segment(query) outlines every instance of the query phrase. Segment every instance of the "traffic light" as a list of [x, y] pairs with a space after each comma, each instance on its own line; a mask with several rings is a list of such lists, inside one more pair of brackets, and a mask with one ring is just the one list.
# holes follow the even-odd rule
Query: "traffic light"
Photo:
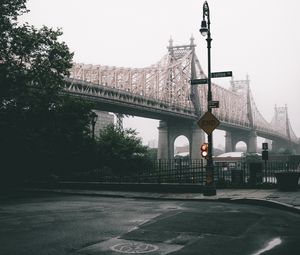
[[208, 143], [203, 143], [200, 148], [201, 150], [201, 156], [205, 158], [209, 157], [208, 156]]

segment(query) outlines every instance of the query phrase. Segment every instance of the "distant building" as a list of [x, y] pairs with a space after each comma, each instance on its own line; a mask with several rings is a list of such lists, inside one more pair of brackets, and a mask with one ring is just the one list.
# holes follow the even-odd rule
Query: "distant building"
[[158, 141], [155, 139], [151, 139], [153, 140], [149, 140], [148, 143], [148, 147], [151, 148], [158, 148]]
[[216, 148], [214, 148], [213, 151], [213, 156], [217, 156], [223, 153], [224, 153], [224, 149]]
[[176, 146], [175, 149], [175, 155], [183, 155], [185, 156], [189, 154], [189, 146], [188, 144], [186, 145], [180, 146]]
[[236, 152], [247, 152], [247, 146], [243, 145], [240, 145], [236, 147]]
[[217, 169], [228, 170], [234, 170], [241, 169], [241, 160], [243, 156], [243, 152], [227, 152], [214, 157], [214, 163], [217, 168]]

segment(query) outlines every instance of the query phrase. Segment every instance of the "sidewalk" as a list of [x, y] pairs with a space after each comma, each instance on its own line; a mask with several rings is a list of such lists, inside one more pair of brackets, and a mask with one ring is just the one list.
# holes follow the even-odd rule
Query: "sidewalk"
[[285, 192], [274, 189], [219, 189], [216, 196], [204, 196], [200, 193], [166, 193], [144, 192], [111, 191], [107, 190], [94, 190], [60, 189], [31, 189], [29, 190], [37, 191], [61, 193], [66, 194], [87, 195], [109, 197], [118, 197], [144, 199], [176, 200], [201, 201], [214, 201], [234, 203], [241, 203], [265, 206], [275, 208], [286, 210], [300, 214], [300, 190], [291, 192]]

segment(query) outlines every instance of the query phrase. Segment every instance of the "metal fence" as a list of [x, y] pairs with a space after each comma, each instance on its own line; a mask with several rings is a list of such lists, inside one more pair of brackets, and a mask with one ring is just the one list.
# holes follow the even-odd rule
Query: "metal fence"
[[[202, 159], [201, 160], [179, 159], [172, 160], [159, 160], [152, 163], [152, 166], [147, 169], [141, 169], [140, 171], [133, 173], [123, 173], [115, 174], [111, 171], [105, 170], [97, 170], [87, 173], [83, 173], [75, 177], [75, 180], [86, 181], [111, 182], [150, 183], [166, 183], [193, 184], [204, 185], [206, 180], [206, 161]], [[275, 172], [287, 171], [291, 172], [295, 171], [299, 171], [299, 163], [291, 162], [274, 162], [270, 161], [264, 162], [246, 162], [241, 161], [237, 162], [214, 162], [214, 180], [218, 187], [231, 186], [242, 186], [268, 184], [266, 185], [276, 184]]]

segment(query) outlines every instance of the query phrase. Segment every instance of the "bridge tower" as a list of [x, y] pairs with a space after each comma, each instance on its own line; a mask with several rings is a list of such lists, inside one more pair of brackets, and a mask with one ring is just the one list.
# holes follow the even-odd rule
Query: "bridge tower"
[[284, 107], [277, 107], [275, 104], [275, 111], [274, 116], [271, 123], [274, 126], [279, 130], [277, 131], [284, 131], [282, 132], [286, 134], [286, 137], [288, 137], [288, 141], [282, 139], [273, 140], [272, 143], [272, 150], [275, 152], [279, 152], [286, 149], [290, 151], [290, 152], [294, 152], [298, 151], [298, 148], [293, 147], [291, 139], [291, 132], [289, 119], [288, 114], [288, 109], [286, 104]]
[[235, 147], [238, 142], [242, 141], [246, 143], [247, 147], [247, 152], [253, 153], [257, 152], [257, 135], [254, 126], [253, 110], [251, 98], [250, 87], [249, 76], [247, 75], [245, 80], [241, 80], [237, 81], [232, 78], [231, 82], [231, 86], [230, 90], [236, 93], [245, 98], [245, 100], [247, 103], [247, 116], [249, 123], [250, 131], [242, 130], [238, 130], [231, 128], [226, 129], [225, 141], [225, 152], [235, 151]]
[[[200, 150], [200, 146], [205, 140], [204, 132], [199, 128], [196, 121], [168, 120], [170, 121], [161, 121], [158, 128], [159, 132], [158, 145], [158, 159], [172, 159], [174, 156], [174, 142], [178, 136], [183, 135], [188, 139], [189, 143], [189, 150], [191, 159], [201, 159]], [[169, 54], [170, 58], [170, 62], [175, 61], [181, 56], [183, 52], [192, 50], [192, 58], [190, 67], [191, 79], [196, 79], [198, 75], [197, 74], [202, 72], [196, 62], [197, 62], [197, 58], [195, 52], [195, 47], [193, 35], [190, 39], [190, 44], [181, 46], [175, 46], [174, 47], [172, 37], [169, 41], [169, 46], [167, 47]], [[194, 107], [196, 115], [199, 117], [201, 116], [201, 110], [199, 96], [197, 86], [192, 86], [190, 92], [190, 99]], [[168, 89], [169, 93], [173, 92], [172, 84], [173, 74], [171, 69], [167, 83], [169, 87]]]

